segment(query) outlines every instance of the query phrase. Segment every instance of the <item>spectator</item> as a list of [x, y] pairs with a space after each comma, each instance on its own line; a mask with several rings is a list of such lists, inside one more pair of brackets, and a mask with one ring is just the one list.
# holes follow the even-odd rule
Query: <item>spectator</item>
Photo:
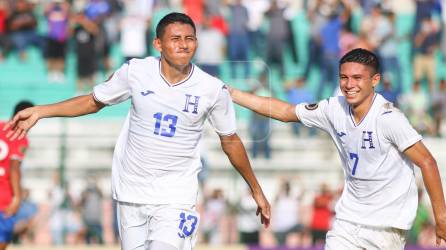
[[226, 40], [223, 34], [217, 29], [211, 26], [211, 20], [210, 16], [205, 16], [203, 20], [203, 24], [201, 28], [198, 32], [198, 41], [200, 45], [198, 48], [195, 56], [196, 62], [200, 67], [204, 71], [212, 76], [219, 77], [220, 73], [220, 64], [225, 60], [226, 44]]
[[88, 0], [85, 9], [85, 15], [88, 19], [96, 24], [98, 28], [98, 32], [96, 35], [95, 44], [96, 54], [99, 60], [98, 66], [102, 70], [107, 74], [111, 69], [110, 51], [111, 47], [110, 40], [106, 31], [105, 23], [111, 14], [112, 9], [109, 0]]
[[434, 122], [434, 135], [440, 137], [442, 136], [441, 130], [442, 124], [446, 114], [446, 80], [442, 79], [440, 82], [439, 87], [439, 91], [435, 91], [433, 95], [432, 106]]
[[357, 45], [358, 43], [358, 38], [351, 30], [350, 26], [346, 24], [344, 24], [341, 30], [339, 39], [340, 55], [341, 57], [351, 50], [358, 47]]
[[417, 34], [423, 29], [423, 20], [430, 19], [435, 13], [435, 7], [436, 3], [434, 2], [437, 0], [415, 0], [415, 5], [416, 3], [415, 10], [415, 15], [414, 26], [412, 31], [413, 37], [412, 36], [413, 40]]
[[270, 66], [278, 66], [280, 71], [280, 76], [284, 77], [285, 71], [283, 61], [284, 51], [292, 35], [290, 32], [290, 28], [289, 24], [284, 15], [285, 8], [280, 8], [278, 4], [277, 0], [273, 0], [269, 9], [266, 14], [269, 19], [270, 23], [269, 30], [267, 36], [267, 64]]
[[276, 238], [278, 245], [282, 246], [286, 244], [287, 237], [292, 233], [296, 233], [301, 234], [304, 228], [300, 222], [299, 213], [299, 200], [291, 194], [291, 189], [289, 181], [284, 181], [281, 185], [280, 190], [275, 200], [275, 205], [273, 206], [272, 225], [272, 230]]
[[58, 175], [55, 175], [55, 182], [53, 188], [50, 190], [49, 197], [51, 208], [49, 223], [51, 235], [51, 239], [52, 245], [59, 246], [66, 244], [67, 235], [71, 234], [75, 234], [76, 241], [80, 240], [81, 225], [76, 216], [74, 209], [74, 204], [68, 191], [67, 185], [63, 188], [59, 185]]
[[212, 17], [215, 16], [220, 16], [222, 11], [221, 8], [224, 1], [216, 0], [207, 0], [205, 1], [204, 2], [205, 9], [203, 17], [204, 19], [205, 15], [207, 15]]
[[299, 59], [297, 42], [294, 30], [295, 27], [294, 22], [296, 20], [297, 15], [303, 8], [303, 1], [301, 0], [295, 1], [297, 0], [278, 0], [278, 6], [285, 9], [283, 14], [286, 21], [287, 26], [289, 34], [287, 38], [287, 46], [289, 50], [287, 51], [287, 55], [290, 55], [293, 63], [297, 64]]
[[25, 188], [24, 188], [22, 192], [23, 195], [21, 204], [19, 210], [16, 215], [17, 221], [14, 227], [13, 243], [21, 243], [24, 237], [28, 236], [32, 240], [34, 237], [33, 232], [34, 222], [34, 218], [37, 214], [38, 210], [37, 204], [30, 199], [30, 190]]
[[[271, 127], [271, 121], [263, 116], [257, 114], [252, 111], [250, 122], [250, 134], [252, 141], [251, 153], [253, 158], [257, 157], [261, 149], [263, 154], [266, 159], [271, 159], [271, 151], [270, 140], [272, 132]], [[252, 92], [259, 96], [270, 97], [273, 95], [268, 84], [266, 71], [264, 71], [261, 76], [257, 86], [255, 86]]]
[[[156, 2], [159, 1], [151, 0], [112, 0], [117, 2], [111, 5], [111, 13], [113, 21], [107, 18], [105, 24], [105, 29], [108, 35], [111, 30], [116, 30], [114, 23], [119, 23], [121, 28], [116, 35], [108, 36], [111, 45], [115, 39], [121, 42], [121, 50], [131, 50], [123, 55], [125, 56], [129, 54], [136, 54], [135, 58], [139, 57], [143, 50], [144, 49], [138, 47], [134, 50], [129, 46], [132, 42], [128, 40], [133, 36], [137, 39], [139, 44], [143, 38], [145, 42], [145, 46], [144, 50], [146, 55], [150, 54], [152, 43], [151, 45], [152, 36], [150, 26], [152, 22], [152, 17]], [[122, 32], [128, 32], [124, 30], [126, 25], [130, 25], [128, 22], [122, 23], [126, 17], [131, 17], [131, 19], [137, 19], [137, 28], [130, 27], [129, 34], [125, 35], [126, 37], [125, 41], [123, 41]], [[139, 23], [144, 19], [145, 25], [144, 38], [139, 37], [142, 23]]]
[[311, 225], [312, 245], [314, 246], [319, 245], [323, 245], [325, 242], [326, 235], [331, 227], [331, 222], [333, 214], [332, 209], [333, 195], [329, 189], [327, 184], [322, 184], [320, 189], [320, 193], [316, 195], [313, 205], [313, 212], [311, 221]]
[[398, 43], [400, 38], [397, 37], [395, 23], [395, 16], [393, 12], [388, 12], [383, 15], [380, 24], [377, 28], [376, 27], [379, 39], [379, 43], [377, 47], [377, 51], [381, 61], [382, 67], [382, 75], [391, 74], [391, 81], [396, 84], [395, 92], [399, 95], [402, 91], [402, 81], [401, 68], [400, 63], [398, 59]]
[[146, 55], [147, 51], [146, 52], [147, 46], [146, 35], [148, 27], [148, 21], [145, 16], [139, 15], [130, 10], [126, 10], [128, 11], [123, 17], [121, 21], [121, 34], [120, 38], [121, 50], [126, 61], [127, 61], [133, 58], [142, 58]]
[[103, 238], [102, 215], [102, 201], [103, 197], [102, 193], [97, 184], [97, 180], [89, 180], [87, 187], [82, 194], [81, 205], [81, 209], [82, 219], [86, 230], [85, 235], [85, 242], [90, 245], [93, 241], [97, 244], [103, 244], [104, 242]]
[[[302, 79], [297, 79], [290, 84], [289, 84], [285, 86], [286, 94], [288, 102], [293, 104], [306, 103], [310, 104], [315, 102], [315, 100], [314, 96], [310, 90], [305, 86], [305, 81], [301, 78]], [[296, 135], [300, 135], [300, 132], [303, 126], [304, 130], [306, 128], [299, 123], [293, 123], [292, 125], [293, 133]], [[309, 133], [309, 136], [313, 136], [317, 133], [315, 128], [310, 128], [308, 129]]]
[[445, 32], [446, 26], [446, 0], [441, 0], [442, 13], [441, 14], [442, 26], [441, 24], [442, 29], [441, 48], [443, 62], [446, 62], [446, 30]]
[[414, 60], [413, 69], [415, 81], [421, 81], [426, 76], [428, 81], [429, 93], [433, 93], [434, 89], [435, 75], [435, 70], [436, 66], [435, 61], [435, 50], [438, 46], [438, 31], [439, 27], [432, 19], [428, 18], [423, 20], [420, 32], [415, 35], [414, 45], [415, 49], [415, 53]]
[[260, 237], [259, 238], [260, 229], [260, 225], [256, 216], [255, 215], [257, 207], [256, 203], [252, 199], [250, 190], [246, 189], [242, 195], [237, 206], [238, 210], [237, 221], [237, 227], [239, 231], [239, 241], [241, 244], [254, 245], [258, 245]]
[[324, 11], [330, 8], [323, 3], [326, 1], [318, 0], [315, 1], [309, 1], [308, 4], [313, 4], [308, 6], [307, 17], [310, 27], [309, 31], [310, 33], [310, 38], [308, 42], [308, 51], [309, 49], [308, 60], [304, 72], [304, 78], [308, 79], [311, 68], [314, 67], [321, 68], [322, 59], [321, 30], [325, 25], [328, 20], [327, 13], [324, 13]]
[[77, 75], [78, 79], [77, 84], [77, 91], [79, 94], [87, 92], [91, 90], [94, 84], [94, 76], [97, 70], [97, 65], [96, 58], [97, 52], [95, 46], [95, 39], [99, 32], [99, 28], [97, 24], [89, 19], [84, 15], [83, 10], [74, 15], [72, 21], [72, 25], [74, 34], [74, 38], [76, 47], [77, 65]]
[[7, 21], [9, 14], [9, 8], [6, 0], [0, 0], [0, 63], [3, 59], [8, 53], [11, 47], [10, 40], [7, 34]]
[[329, 86], [329, 93], [332, 94], [338, 85], [338, 62], [340, 53], [341, 53], [339, 45], [340, 34], [342, 27], [347, 21], [350, 17], [350, 9], [349, 5], [344, 5], [344, 8], [340, 14], [337, 10], [331, 13], [329, 19], [321, 29], [320, 34], [321, 38], [322, 54], [321, 78], [317, 92], [317, 99], [321, 99], [325, 96], [323, 91]]
[[191, 18], [194, 22], [198, 26], [202, 24], [203, 17], [205, 4], [206, 0], [183, 0], [183, 6], [185, 14], [186, 14], [191, 17]]
[[432, 120], [430, 116], [428, 111], [429, 107], [429, 98], [427, 94], [423, 92], [420, 81], [417, 81], [413, 84], [412, 91], [402, 96], [401, 97], [399, 102], [403, 111], [408, 116], [409, 120], [417, 131], [423, 134], [432, 134]]
[[372, 43], [369, 38], [370, 38], [367, 32], [360, 30], [362, 31], [359, 31], [357, 43], [355, 47], [357, 48], [361, 48], [366, 49], [370, 51], [374, 51], [375, 50], [375, 46]]
[[221, 228], [225, 213], [226, 213], [226, 201], [224, 197], [222, 189], [214, 189], [209, 197], [205, 200], [205, 204], [204, 215], [202, 219], [202, 225], [204, 236], [204, 242], [213, 245], [218, 245], [222, 243], [222, 235]]
[[248, 27], [249, 39], [251, 45], [252, 43], [252, 49], [254, 57], [264, 59], [265, 57], [264, 50], [265, 52], [265, 39], [266, 37], [264, 33], [261, 29], [261, 27], [264, 21], [264, 17], [266, 12], [269, 8], [270, 4], [268, 0], [244, 0], [243, 4], [248, 11], [248, 18], [249, 16], [247, 27]]
[[10, 31], [11, 39], [15, 48], [18, 50], [20, 59], [25, 60], [27, 55], [25, 50], [31, 45], [37, 45], [41, 50], [41, 40], [37, 33], [37, 17], [33, 14], [33, 10], [27, 0], [16, 0], [14, 10], [10, 16], [8, 20], [8, 30]]
[[45, 7], [45, 15], [47, 19], [48, 28], [47, 43], [47, 55], [48, 77], [48, 81], [59, 83], [65, 81], [64, 71], [65, 65], [65, 61], [66, 47], [69, 34], [69, 21], [70, 7], [69, 3], [63, 0], [53, 0]]
[[230, 62], [232, 77], [234, 80], [237, 76], [237, 65], [243, 65], [244, 71], [243, 79], [248, 79], [250, 72], [250, 65], [248, 60], [248, 56], [250, 49], [248, 23], [249, 19], [248, 15], [248, 11], [246, 7], [241, 4], [241, 0], [236, 0], [234, 4], [230, 5], [229, 9], [230, 11], [229, 24], [228, 47], [228, 59], [232, 62]]
[[[121, 19], [124, 13], [124, 4], [128, 0], [107, 0], [109, 7], [105, 18], [102, 26], [106, 36], [105, 35], [106, 42], [109, 46], [109, 53], [110, 55], [112, 51], [113, 45], [118, 44], [120, 39], [120, 29], [115, 27], [119, 27]], [[134, 3], [140, 4], [141, 8], [139, 12], [145, 16], [146, 23], [146, 27], [148, 27], [149, 22], [154, 0], [130, 0]], [[113, 61], [109, 55], [108, 62], [110, 67], [113, 67]]]
[[390, 77], [387, 75], [385, 73], [382, 82], [382, 89], [379, 93], [387, 100], [391, 102], [397, 107], [399, 106], [398, 103], [398, 93], [392, 89], [392, 84], [390, 81]]

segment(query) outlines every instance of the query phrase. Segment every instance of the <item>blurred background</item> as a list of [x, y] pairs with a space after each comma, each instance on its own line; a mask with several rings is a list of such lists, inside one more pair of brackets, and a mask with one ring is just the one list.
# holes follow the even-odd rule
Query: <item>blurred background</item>
[[[292, 103], [311, 102], [336, 94], [338, 87], [338, 61], [346, 51], [358, 47], [366, 48], [378, 54], [382, 64], [382, 80], [377, 91], [400, 108], [409, 118], [412, 124], [425, 137], [425, 142], [437, 160], [445, 184], [446, 156], [444, 149], [446, 129], [443, 122], [446, 112], [446, 0], [204, 0], [0, 0], [0, 120], [8, 120], [17, 101], [26, 99], [38, 104], [46, 104], [90, 92], [94, 85], [103, 81], [126, 60], [157, 54], [151, 46], [156, 25], [163, 16], [172, 11], [186, 12], [197, 23], [199, 44], [194, 63], [233, 86], [265, 96], [273, 96]], [[263, 229], [255, 215], [255, 206], [244, 182], [233, 169], [220, 149], [219, 141], [212, 129], [207, 127], [202, 145], [203, 171], [199, 175], [201, 188], [198, 205], [201, 216], [199, 232], [199, 249], [321, 249], [326, 231], [330, 228], [335, 203], [343, 187], [343, 173], [337, 151], [325, 134], [296, 124], [279, 123], [255, 115], [237, 106], [238, 132], [249, 152], [253, 167], [272, 205], [273, 219], [271, 228]], [[22, 165], [25, 194], [21, 211], [23, 219], [16, 229], [13, 249], [48, 249], [52, 246], [60, 246], [64, 249], [81, 249], [93, 243], [96, 249], [118, 248], [119, 244], [113, 203], [110, 192], [110, 171], [114, 144], [130, 104], [126, 103], [103, 109], [100, 113], [80, 118], [42, 120], [29, 134], [30, 148]], [[413, 228], [408, 233], [408, 249], [427, 249], [435, 244], [433, 218], [428, 199], [420, 185], [420, 204]]]

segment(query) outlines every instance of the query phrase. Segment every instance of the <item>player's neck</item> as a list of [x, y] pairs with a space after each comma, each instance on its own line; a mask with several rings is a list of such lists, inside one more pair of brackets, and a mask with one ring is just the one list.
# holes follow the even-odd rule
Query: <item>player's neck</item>
[[351, 108], [352, 114], [356, 124], [357, 124], [362, 121], [369, 111], [373, 103], [374, 98], [375, 94], [372, 94], [368, 97], [362, 102], [356, 105], [351, 105]]
[[185, 66], [181, 66], [175, 65], [166, 60], [162, 58], [161, 61], [161, 65], [160, 70], [163, 77], [167, 80], [169, 85], [174, 85], [186, 79], [189, 75], [192, 67], [191, 63]]

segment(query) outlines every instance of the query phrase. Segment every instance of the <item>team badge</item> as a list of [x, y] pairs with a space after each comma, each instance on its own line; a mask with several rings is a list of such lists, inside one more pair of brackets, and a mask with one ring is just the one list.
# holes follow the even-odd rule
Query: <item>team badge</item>
[[314, 104], [309, 104], [305, 105], [305, 107], [306, 109], [312, 111], [310, 110], [314, 110], [318, 108], [318, 104], [316, 103], [312, 103]]

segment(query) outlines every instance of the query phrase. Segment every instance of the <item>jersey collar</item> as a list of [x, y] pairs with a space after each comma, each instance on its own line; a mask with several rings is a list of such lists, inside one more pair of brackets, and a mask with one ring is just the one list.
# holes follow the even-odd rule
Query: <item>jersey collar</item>
[[172, 84], [163, 76], [161, 69], [161, 60], [162, 59], [158, 58], [159, 66], [159, 74], [160, 76], [169, 87], [175, 87], [180, 85], [188, 81], [192, 76], [194, 71], [195, 66], [192, 62], [191, 64], [192, 66], [188, 75], [186, 78], [176, 83]]
[[350, 105], [348, 106], [349, 108], [349, 114], [352, 122], [355, 128], [356, 127], [360, 126], [360, 125], [365, 119], [369, 113], [372, 108], [377, 95], [377, 93], [375, 93], [373, 98], [372, 103], [369, 109], [365, 115], [358, 123], [359, 124], [356, 124], [352, 113], [352, 109]]

